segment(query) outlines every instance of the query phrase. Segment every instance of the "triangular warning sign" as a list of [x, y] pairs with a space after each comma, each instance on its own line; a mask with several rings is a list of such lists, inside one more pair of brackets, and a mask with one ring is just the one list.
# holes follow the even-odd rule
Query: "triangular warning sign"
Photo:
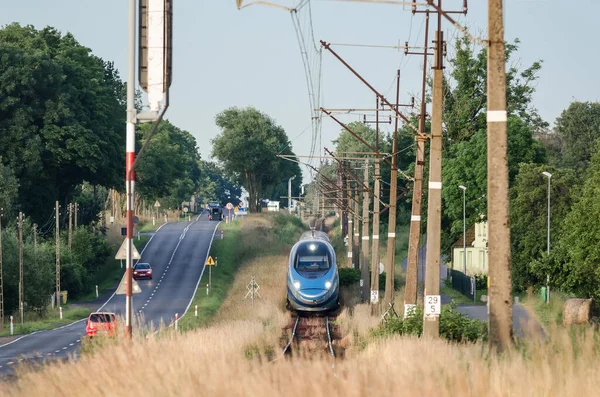
[[[125, 239], [122, 244], [117, 253], [115, 256], [115, 259], [126, 260], [127, 258], [127, 239]], [[135, 246], [135, 245], [132, 244], [133, 250], [133, 259], [140, 259], [141, 257]]]
[[212, 257], [213, 256], [209, 256], [207, 260], [206, 261], [206, 265], [215, 265], [215, 263]]
[[[120, 295], [122, 295], [126, 293], [126, 288], [127, 284], [126, 279], [126, 272], [123, 276], [121, 281], [115, 293], [115, 294]], [[141, 292], [141, 287], [140, 289], [139, 285], [136, 280], [132, 278], [132, 292], [133, 294], [137, 294]]]

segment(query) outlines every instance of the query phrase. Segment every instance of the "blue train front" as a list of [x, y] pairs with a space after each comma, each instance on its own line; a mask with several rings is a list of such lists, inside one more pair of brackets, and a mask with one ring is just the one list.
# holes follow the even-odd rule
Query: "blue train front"
[[287, 304], [289, 308], [297, 311], [318, 312], [325, 312], [337, 309], [339, 305], [339, 280], [335, 252], [326, 233], [314, 230], [310, 232], [305, 232], [297, 243], [292, 247], [289, 258], [287, 285]]

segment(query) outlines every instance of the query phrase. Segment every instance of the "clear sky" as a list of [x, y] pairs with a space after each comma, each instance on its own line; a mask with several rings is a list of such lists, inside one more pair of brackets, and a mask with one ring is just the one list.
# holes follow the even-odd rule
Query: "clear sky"
[[[254, 106], [268, 114], [284, 127], [293, 143], [293, 151], [299, 155], [308, 154], [310, 147], [310, 129], [301, 134], [310, 124], [310, 109], [303, 66], [292, 20], [288, 12], [276, 8], [254, 5], [238, 11], [233, 0], [174, 0], [174, 36], [173, 83], [171, 89], [171, 105], [165, 116], [178, 126], [191, 132], [197, 139], [203, 159], [210, 159], [210, 141], [219, 131], [213, 120], [217, 113], [231, 106]], [[520, 50], [513, 61], [526, 66], [537, 60], [544, 60], [534, 101], [543, 118], [552, 124], [561, 111], [573, 100], [599, 100], [600, 74], [596, 72], [600, 56], [595, 46], [600, 0], [579, 0], [576, 5], [557, 0], [505, 0], [505, 38], [510, 41], [518, 37], [521, 41]], [[124, 78], [127, 59], [127, 0], [27, 0], [5, 1], [0, 6], [0, 25], [16, 22], [42, 28], [50, 24], [63, 32], [72, 32], [80, 43], [92, 49], [97, 56], [114, 61]], [[423, 45], [423, 15], [413, 16], [407, 6], [357, 3], [322, 0], [312, 0], [313, 22], [316, 39], [334, 43], [396, 45], [410, 39], [411, 44]], [[421, 73], [421, 57], [404, 57], [402, 50], [334, 46], [336, 51], [361, 73], [378, 89], [393, 97], [392, 83], [397, 69], [401, 64], [401, 101], [406, 102], [420, 91]], [[375, 97], [329, 53], [323, 52], [323, 107], [374, 107]], [[469, 14], [458, 19], [468, 24], [474, 32], [484, 36], [487, 23], [487, 0], [469, 0]], [[332, 120], [323, 119], [322, 144], [330, 148], [340, 129]], [[444, 8], [460, 8], [462, 0], [444, 0]], [[456, 35], [456, 29], [444, 20], [447, 39]], [[345, 122], [357, 120], [359, 115], [342, 116]], [[299, 0], [276, 0], [281, 4], [293, 5]], [[306, 11], [298, 15], [307, 27]]]

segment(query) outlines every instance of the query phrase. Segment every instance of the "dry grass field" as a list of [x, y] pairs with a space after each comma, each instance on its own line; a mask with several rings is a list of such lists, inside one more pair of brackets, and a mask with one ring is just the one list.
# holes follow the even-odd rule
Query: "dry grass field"
[[[600, 394], [600, 368], [598, 364], [600, 345], [592, 329], [567, 330], [556, 328], [549, 329], [550, 337], [548, 341], [527, 342], [500, 356], [489, 353], [487, 347], [481, 344], [452, 344], [445, 341], [402, 337], [369, 340], [369, 329], [378, 325], [379, 315], [371, 316], [369, 306], [356, 305], [341, 312], [337, 320], [343, 333], [363, 335], [364, 345], [351, 348], [345, 359], [332, 362], [331, 357], [315, 357], [311, 360], [285, 359], [279, 356], [278, 343], [282, 327], [290, 321], [290, 315], [284, 311], [285, 291], [285, 256], [271, 239], [278, 233], [269, 219], [248, 219], [243, 245], [248, 251], [248, 259], [240, 267], [228, 294], [211, 326], [182, 334], [170, 330], [149, 339], [139, 337], [129, 343], [109, 344], [77, 361], [50, 365], [38, 371], [22, 370], [17, 382], [0, 384], [0, 396], [274, 396], [305, 397], [336, 396], [351, 397], [380, 395], [460, 397], [503, 396], [592, 396]], [[247, 283], [253, 274], [259, 283], [261, 297], [252, 305], [244, 298]], [[256, 252], [256, 244], [260, 244], [262, 255], [251, 257], [250, 253]]]

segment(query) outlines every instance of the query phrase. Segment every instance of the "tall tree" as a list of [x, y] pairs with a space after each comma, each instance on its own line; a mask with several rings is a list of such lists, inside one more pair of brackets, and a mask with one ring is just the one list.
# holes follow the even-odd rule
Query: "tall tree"
[[260, 199], [264, 198], [270, 188], [282, 183], [292, 176], [297, 175], [297, 187], [301, 182], [300, 170], [297, 164], [278, 158], [278, 154], [293, 155], [288, 138], [283, 128], [276, 124], [274, 120], [252, 107], [242, 109], [232, 107], [216, 115], [216, 125], [222, 129], [220, 134], [212, 140], [213, 148], [212, 155], [222, 163], [225, 171], [232, 179], [245, 187], [249, 194], [249, 205], [251, 211], [258, 211]]
[[564, 110], [557, 119], [555, 128], [562, 143], [562, 165], [571, 168], [578, 170], [585, 170], [589, 163], [594, 150], [594, 143], [600, 136], [600, 102], [572, 102], [568, 108]]
[[541, 269], [536, 260], [544, 260], [547, 250], [547, 241], [548, 179], [541, 173], [545, 171], [552, 174], [550, 187], [551, 207], [550, 227], [551, 241], [551, 247], [557, 246], [558, 237], [565, 218], [569, 212], [580, 183], [573, 171], [543, 165], [522, 163], [514, 184], [510, 191], [510, 208], [513, 285], [516, 290], [523, 291], [529, 286], [539, 285], [545, 283], [548, 269]]

